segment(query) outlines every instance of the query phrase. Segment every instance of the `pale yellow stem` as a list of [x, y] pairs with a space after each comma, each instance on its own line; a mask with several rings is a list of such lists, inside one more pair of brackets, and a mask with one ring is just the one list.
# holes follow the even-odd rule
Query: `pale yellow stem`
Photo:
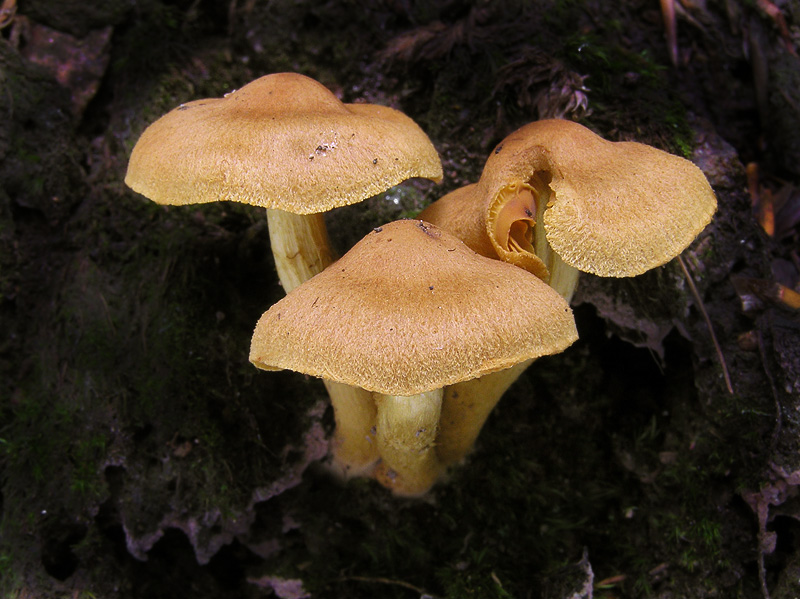
[[281, 210], [267, 209], [267, 216], [271, 247], [280, 281], [287, 293], [323, 270], [335, 260], [322, 214], [297, 215]]
[[537, 257], [545, 264], [550, 274], [548, 284], [555, 290], [569, 303], [574, 295], [578, 282], [580, 271], [564, 262], [560, 256], [554, 252], [547, 241], [544, 223], [544, 213], [551, 196], [550, 188], [537, 180], [535, 187], [538, 193], [536, 222], [533, 231], [533, 248]]
[[334, 411], [336, 427], [332, 443], [335, 467], [338, 473], [347, 478], [368, 474], [379, 459], [378, 447], [375, 437], [377, 422], [376, 418], [377, 412], [372, 393], [361, 388], [328, 380], [324, 380]]
[[396, 494], [408, 496], [420, 496], [430, 489], [444, 470], [436, 454], [435, 445], [441, 413], [443, 390], [439, 389], [413, 396], [398, 396], [374, 394], [377, 411], [377, 443], [382, 462], [376, 470], [376, 478]]
[[463, 459], [472, 448], [487, 418], [505, 392], [517, 379], [533, 360], [527, 360], [510, 368], [452, 385], [445, 388], [443, 400], [439, 434], [436, 440], [436, 453], [444, 466], [449, 466]]
[[564, 262], [558, 254], [553, 253], [553, 259], [550, 263], [549, 268], [551, 275], [550, 282], [550, 286], [569, 303], [570, 303], [578, 284], [580, 271]]

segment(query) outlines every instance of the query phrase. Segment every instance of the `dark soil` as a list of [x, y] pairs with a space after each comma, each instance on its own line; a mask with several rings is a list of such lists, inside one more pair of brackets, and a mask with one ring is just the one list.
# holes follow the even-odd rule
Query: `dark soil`
[[[434, 597], [605, 598], [796, 597], [800, 592], [800, 315], [780, 295], [800, 284], [800, 2], [677, 2], [677, 64], [672, 64], [659, 2], [460, 1], [366, 0], [362, 2], [157, 0], [91, 2], [34, 0], [6, 1], [0, 14], [0, 571], [2, 597]], [[432, 138], [446, 167], [442, 185], [416, 181], [328, 216], [332, 237], [342, 252], [377, 225], [416, 213], [443, 193], [476, 179], [492, 146], [524, 123], [556, 115], [578, 120], [611, 140], [638, 140], [693, 159], [705, 171], [720, 201], [714, 221], [681, 257], [698, 295], [677, 260], [637, 278], [612, 280], [583, 275], [574, 306], [581, 339], [562, 354], [538, 360], [510, 390], [486, 424], [474, 452], [423, 500], [398, 499], [369, 479], [338, 483], [325, 468], [333, 419], [321, 382], [290, 372], [259, 372], [247, 361], [251, 332], [261, 313], [282, 296], [270, 253], [264, 211], [243, 205], [158, 207], [122, 184], [128, 156], [143, 128], [183, 101], [221, 95], [265, 73], [294, 70], [318, 79], [344, 100], [389, 104], [412, 116]]]

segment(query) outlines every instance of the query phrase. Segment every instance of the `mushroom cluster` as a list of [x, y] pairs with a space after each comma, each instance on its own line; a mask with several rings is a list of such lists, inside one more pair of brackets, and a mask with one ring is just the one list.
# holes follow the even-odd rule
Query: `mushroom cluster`
[[329, 244], [322, 213], [375, 195], [411, 177], [442, 180], [442, 168], [436, 150], [422, 130], [406, 115], [385, 106], [343, 103], [321, 84], [297, 73], [265, 75], [223, 98], [192, 101], [169, 112], [147, 128], [133, 149], [125, 181], [134, 190], [161, 204], [183, 204], [230, 200], [266, 207], [275, 267], [287, 295], [265, 312], [254, 329], [249, 360], [264, 370], [291, 369], [324, 380], [337, 422], [332, 444], [335, 465], [344, 476], [370, 475], [400, 495], [422, 495], [471, 449], [487, 417], [504, 392], [535, 358], [564, 351], [578, 337], [569, 304], [581, 270], [605, 276], [633, 276], [664, 263], [680, 253], [709, 222], [717, 203], [703, 174], [688, 161], [639, 143], [606, 141], [576, 123], [560, 120], [534, 122], [509, 135], [490, 155], [479, 181], [445, 195], [420, 214], [419, 220], [396, 221], [374, 229], [337, 261]]
[[336, 409], [337, 459], [342, 466], [369, 472], [399, 495], [420, 495], [429, 489], [450, 462], [451, 444], [465, 435], [475, 436], [483, 421], [442, 419], [442, 392], [446, 386], [510, 368], [540, 356], [562, 351], [578, 337], [569, 304], [544, 282], [522, 269], [478, 255], [454, 236], [424, 221], [402, 220], [376, 228], [329, 268], [286, 295], [263, 315], [256, 326], [251, 345], [250, 362], [263, 369], [290, 369], [370, 392], [370, 401], [354, 402]]

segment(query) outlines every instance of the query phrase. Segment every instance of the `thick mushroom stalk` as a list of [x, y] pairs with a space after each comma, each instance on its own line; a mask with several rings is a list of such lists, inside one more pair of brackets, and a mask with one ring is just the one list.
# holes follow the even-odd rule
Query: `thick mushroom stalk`
[[441, 431], [437, 440], [436, 452], [443, 466], [448, 466], [458, 462], [466, 456], [473, 447], [486, 420], [504, 393], [517, 379], [534, 359], [530, 359], [504, 370], [488, 374], [478, 378], [450, 385], [444, 388], [441, 421]]
[[380, 482], [398, 495], [409, 496], [419, 496], [432, 487], [442, 473], [443, 468], [436, 451], [437, 438], [441, 413], [443, 389], [439, 388], [413, 396], [374, 394], [377, 407], [377, 418], [376, 435], [378, 451], [382, 461], [375, 475]]
[[324, 383], [333, 407], [336, 426], [331, 444], [334, 470], [344, 479], [370, 474], [380, 457], [376, 436], [377, 430], [377, 407], [372, 393], [360, 387], [324, 379]]
[[[687, 160], [637, 142], [608, 142], [577, 123], [563, 120], [545, 120], [526, 125], [501, 142], [487, 160], [479, 182], [451, 192], [421, 212], [420, 217], [452, 232], [477, 253], [519, 266], [543, 279], [568, 302], [573, 297], [581, 271], [612, 277], [635, 276], [671, 260], [688, 246], [709, 222], [716, 209], [715, 195], [700, 169]], [[446, 389], [442, 414], [463, 413], [462, 405], [469, 405], [477, 416], [468, 422], [478, 429], [514, 379], [513, 373], [496, 373]], [[452, 449], [438, 449], [445, 463], [460, 460], [468, 447], [447, 443]]]
[[[277, 209], [267, 209], [268, 223], [271, 246], [276, 268], [282, 286], [287, 294], [329, 266], [334, 260], [324, 219], [322, 214], [299, 215]], [[325, 386], [335, 415], [336, 429], [331, 441], [334, 471], [343, 478], [363, 475], [371, 470], [379, 459], [374, 432], [376, 417], [376, 408], [372, 394], [361, 388], [324, 379]]]
[[334, 258], [324, 219], [322, 214], [299, 215], [276, 209], [267, 209], [267, 216], [271, 247], [278, 276], [282, 286], [287, 293], [326, 268], [333, 262]]
[[340, 427], [340, 410], [336, 409], [337, 437], [345, 441], [338, 456], [367, 468], [377, 453], [379, 461], [372, 475], [399, 495], [419, 495], [430, 489], [444, 469], [437, 448], [447, 433], [441, 416], [443, 387], [508, 368], [532, 358], [561, 351], [577, 338], [572, 312], [564, 300], [541, 280], [522, 269], [475, 254], [455, 237], [423, 221], [398, 221], [375, 229], [330, 267], [293, 290], [261, 316], [253, 335], [250, 358], [257, 367], [269, 370], [286, 368], [373, 393], [375, 412], [373, 425], [370, 401], [358, 402], [359, 412]]

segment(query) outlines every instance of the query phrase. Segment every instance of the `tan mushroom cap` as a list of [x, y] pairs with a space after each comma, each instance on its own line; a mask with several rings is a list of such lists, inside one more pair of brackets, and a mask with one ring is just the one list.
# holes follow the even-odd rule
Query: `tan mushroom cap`
[[567, 263], [580, 270], [603, 276], [634, 276], [667, 262], [685, 249], [711, 220], [717, 205], [714, 192], [700, 169], [688, 160], [638, 142], [609, 142], [576, 122], [564, 120], [543, 120], [524, 126], [501, 142], [487, 160], [479, 185], [492, 197], [511, 181], [524, 181], [536, 173], [544, 173], [543, 179], [553, 192], [543, 216], [547, 240], [552, 248]]
[[521, 361], [562, 351], [578, 337], [569, 305], [542, 281], [522, 269], [475, 254], [453, 235], [422, 221], [396, 221], [371, 232], [338, 261], [278, 301], [260, 318], [253, 336], [250, 359], [256, 366], [269, 370], [288, 369], [385, 394], [414, 395], [513, 366]]
[[297, 73], [279, 73], [262, 77], [221, 98], [198, 100], [181, 105], [157, 120], [145, 130], [132, 151], [125, 182], [134, 190], [161, 204], [186, 204], [230, 200], [302, 214], [316, 213], [361, 201], [415, 176], [439, 181], [442, 177], [441, 163], [433, 144], [415, 122], [399, 111], [384, 106], [365, 104], [343, 104], [324, 85]]
[[[495, 203], [503, 192], [514, 186], [530, 185], [539, 190], [543, 184], [551, 190], [542, 216], [546, 238], [553, 250], [568, 264], [582, 271], [604, 276], [634, 276], [665, 263], [683, 251], [710, 221], [716, 209], [716, 198], [702, 171], [688, 160], [637, 142], [609, 142], [581, 125], [568, 120], [543, 120], [526, 125], [510, 135], [498, 145], [488, 159], [478, 183], [452, 192], [430, 206], [419, 216], [450, 228], [451, 221], [471, 236], [463, 238], [473, 249], [488, 245], [477, 236], [488, 236], [491, 223], [487, 223]], [[461, 224], [467, 218], [475, 219], [480, 227]]]

